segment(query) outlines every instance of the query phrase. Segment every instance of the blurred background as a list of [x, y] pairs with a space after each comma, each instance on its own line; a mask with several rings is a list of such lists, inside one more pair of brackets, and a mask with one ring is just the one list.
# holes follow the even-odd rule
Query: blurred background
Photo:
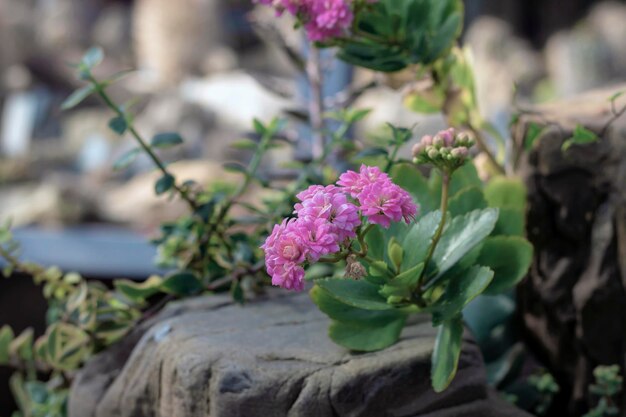
[[[68, 63], [77, 62], [88, 47], [101, 45], [107, 56], [99, 71], [102, 76], [129, 69], [138, 70], [111, 88], [111, 94], [121, 103], [132, 99], [138, 128], [147, 138], [159, 132], [179, 131], [185, 139], [185, 147], [163, 154], [164, 159], [179, 161], [172, 168], [178, 175], [206, 185], [229, 179], [220, 166], [227, 160], [244, 160], [247, 156], [228, 147], [249, 130], [253, 116], [266, 121], [286, 111], [294, 113], [305, 104], [307, 86], [300, 72], [285, 55], [281, 45], [304, 51], [305, 44], [286, 19], [276, 19], [270, 10], [255, 10], [250, 0], [0, 0], [0, 221], [12, 218], [25, 258], [104, 280], [115, 277], [144, 278], [157, 270], [153, 263], [154, 250], [147, 240], [162, 221], [171, 220], [185, 211], [184, 206], [154, 196], [152, 164], [146, 159], [138, 159], [129, 169], [115, 173], [111, 168], [113, 162], [134, 146], [131, 138], [117, 136], [106, 127], [112, 114], [95, 99], [89, 99], [73, 111], [61, 112], [60, 103], [80, 85]], [[466, 0], [465, 44], [473, 49], [481, 111], [505, 133], [515, 106], [566, 97], [594, 88], [626, 81], [626, 2], [581, 0]], [[334, 62], [330, 52], [324, 56], [327, 69], [328, 99], [351, 83], [371, 86], [356, 102], [356, 107], [376, 108], [356, 134], [367, 134], [386, 122], [408, 127], [420, 121], [419, 129], [433, 130], [443, 123], [438, 117], [423, 118], [404, 108], [397, 80], [381, 79]], [[11, 323], [17, 331], [36, 322], [42, 329], [45, 304], [29, 280], [0, 280], [0, 323]], [[299, 131], [302, 146], [295, 155], [275, 153], [267, 164], [271, 167], [291, 158], [308, 158], [307, 131]], [[20, 295], [28, 294], [32, 302], [26, 310]], [[8, 396], [0, 385], [0, 405]]]

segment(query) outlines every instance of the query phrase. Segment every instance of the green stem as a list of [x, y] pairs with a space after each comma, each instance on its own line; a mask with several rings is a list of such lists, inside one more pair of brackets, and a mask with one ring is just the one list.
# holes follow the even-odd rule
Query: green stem
[[440, 209], [442, 214], [440, 223], [433, 238], [433, 240], [424, 263], [424, 268], [418, 282], [417, 286], [418, 296], [420, 299], [423, 291], [424, 280], [428, 264], [431, 260], [435, 250], [441, 238], [446, 222], [449, 197], [449, 192], [451, 177], [451, 173], [447, 171], [444, 171], [442, 181], [442, 191]]
[[480, 132], [477, 128], [470, 124], [468, 126], [469, 130], [473, 133], [478, 147], [487, 157], [490, 162], [499, 174], [503, 175], [507, 174], [504, 168], [498, 161], [487, 145], [484, 138]]
[[[116, 113], [119, 117], [123, 118], [126, 122], [130, 133], [144, 151], [150, 158], [156, 166], [164, 175], [173, 177], [165, 165], [154, 152], [153, 150], [141, 136], [137, 131], [133, 125], [128, 119], [123, 111], [113, 101], [105, 91], [105, 86], [101, 84], [90, 74], [89, 80], [94, 86], [96, 92], [110, 109]], [[197, 210], [198, 204], [184, 187], [174, 183], [173, 188], [176, 190], [183, 200], [185, 200], [193, 211]]]
[[384, 172], [389, 173], [397, 157], [397, 155], [400, 149], [401, 144], [396, 144], [393, 151], [392, 150], [392, 154], [389, 158]]

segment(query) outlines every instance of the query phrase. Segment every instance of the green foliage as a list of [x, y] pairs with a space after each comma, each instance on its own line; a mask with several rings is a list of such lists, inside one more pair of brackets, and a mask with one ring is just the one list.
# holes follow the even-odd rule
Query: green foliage
[[542, 374], [531, 375], [528, 379], [529, 384], [536, 389], [540, 396], [538, 401], [535, 407], [535, 411], [537, 415], [541, 416], [545, 415], [552, 404], [554, 396], [560, 391], [560, 389], [553, 376], [547, 372], [540, 373]]
[[623, 383], [623, 379], [620, 373], [620, 367], [618, 365], [600, 366], [594, 369], [595, 384], [590, 386], [590, 392], [600, 398], [596, 406], [583, 417], [600, 417], [615, 416], [620, 414], [620, 410], [616, 404], [614, 397], [622, 391]]
[[[462, 315], [465, 307], [478, 296], [487, 293], [498, 293], [515, 285], [525, 276], [532, 258], [532, 246], [523, 237], [523, 230], [508, 234], [508, 221], [498, 229], [500, 211], [504, 210], [511, 219], [520, 216], [522, 226], [526, 194], [525, 187], [517, 180], [496, 177], [486, 185], [480, 181], [471, 163], [446, 176], [434, 171], [427, 180], [416, 168], [402, 164], [394, 167], [391, 172], [393, 178], [408, 189], [418, 202], [426, 202], [427, 208], [417, 222], [408, 227], [396, 226], [384, 231], [379, 228], [368, 228], [364, 240], [368, 254], [360, 261], [368, 266], [368, 275], [359, 281], [345, 278], [316, 279], [311, 296], [320, 309], [332, 319], [330, 335], [335, 342], [352, 350], [369, 351], [385, 347], [398, 340], [407, 315], [413, 313], [428, 313], [432, 315], [433, 326], [438, 327], [438, 339], [432, 360], [432, 386], [438, 391], [444, 390], [452, 380], [457, 368], [463, 333]], [[446, 215], [436, 209], [433, 200], [441, 197], [443, 207], [447, 206]]]
[[339, 42], [339, 57], [349, 63], [381, 72], [394, 72], [415, 64], [430, 65], [450, 49], [461, 31], [463, 20], [463, 3], [457, 0], [380, 0], [365, 12], [358, 14], [354, 27], [354, 36]]
[[597, 142], [599, 138], [597, 134], [587, 129], [583, 126], [579, 124], [574, 128], [573, 136], [565, 141], [562, 146], [562, 150], [565, 152], [570, 148], [575, 145], [585, 145]]

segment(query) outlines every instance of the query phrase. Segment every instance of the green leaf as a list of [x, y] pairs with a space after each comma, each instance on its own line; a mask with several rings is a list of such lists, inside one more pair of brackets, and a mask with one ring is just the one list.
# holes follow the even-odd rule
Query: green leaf
[[386, 297], [388, 302], [399, 302], [411, 300], [413, 294], [416, 289], [419, 280], [424, 268], [424, 264], [422, 263], [402, 273], [388, 282], [387, 284], [383, 286], [379, 293], [383, 296]]
[[452, 216], [454, 217], [468, 213], [477, 210], [487, 208], [488, 205], [484, 195], [481, 189], [475, 186], [471, 186], [458, 192], [453, 198], [451, 198], [448, 204], [448, 209]]
[[154, 136], [151, 142], [151, 147], [161, 149], [169, 148], [175, 146], [179, 145], [183, 143], [183, 139], [178, 133], [172, 132], [166, 133], [161, 133]]
[[365, 242], [368, 248], [368, 257], [377, 260], [385, 260], [385, 241], [383, 233], [380, 227], [374, 227], [369, 231], [365, 237]]
[[161, 195], [169, 191], [175, 184], [175, 177], [170, 174], [165, 174], [156, 182], [155, 187], [155, 192], [157, 195]]
[[498, 217], [498, 209], [492, 208], [474, 211], [465, 215], [454, 218], [444, 230], [443, 234], [435, 250], [432, 258], [437, 268], [437, 272], [436, 277], [441, 276], [455, 265], [461, 258], [484, 240], [494, 230]]
[[75, 91], [66, 99], [64, 101], [61, 106], [61, 110], [67, 110], [71, 109], [75, 107], [82, 102], [88, 97], [95, 92], [94, 86], [90, 85], [81, 88]]
[[367, 310], [388, 310], [393, 308], [386, 301], [379, 293], [379, 287], [363, 280], [359, 281], [348, 279], [326, 279], [316, 281], [316, 285], [325, 290], [334, 298], [350, 306]]
[[4, 325], [0, 330], [0, 365], [4, 365], [8, 363], [9, 357], [9, 347], [11, 343], [12, 343], [14, 339], [14, 335], [13, 331], [10, 326]]
[[492, 235], [523, 236], [525, 235], [525, 209], [507, 208], [500, 208], [498, 221]]
[[396, 271], [399, 271], [403, 261], [404, 255], [404, 251], [403, 249], [394, 237], [389, 241], [388, 250], [388, 255], [390, 260]]
[[113, 167], [114, 170], [121, 170], [126, 168], [132, 164], [137, 158], [141, 152], [141, 148], [134, 148], [124, 154], [114, 162]]
[[128, 280], [118, 280], [114, 281], [114, 285], [117, 291], [118, 291], [134, 301], [142, 301], [159, 292], [163, 279], [158, 276], [152, 276], [140, 283]]
[[421, 218], [418, 223], [412, 225], [403, 242], [405, 253], [402, 265], [403, 270], [413, 267], [425, 261], [434, 236], [441, 221], [442, 213], [438, 210], [429, 213]]
[[456, 374], [462, 346], [463, 326], [461, 317], [456, 317], [451, 320], [444, 323], [439, 328], [432, 357], [431, 377], [433, 389], [438, 393], [443, 392], [450, 384]]
[[235, 142], [231, 144], [231, 147], [235, 149], [242, 150], [256, 150], [258, 147], [258, 143], [252, 140], [248, 139], [242, 139], [240, 140]]
[[516, 285], [527, 273], [531, 265], [533, 254], [533, 247], [526, 239], [514, 236], [499, 236], [486, 239], [482, 251], [476, 263], [487, 266], [493, 270], [495, 274], [493, 280], [485, 292], [492, 295], [500, 293]]
[[519, 179], [518, 179], [499, 176], [492, 179], [485, 187], [485, 197], [490, 207], [525, 209], [527, 202], [527, 189], [523, 182]]
[[333, 321], [330, 326], [329, 331], [329, 335], [332, 340], [338, 344], [352, 350], [368, 352], [384, 349], [396, 343], [400, 336], [401, 332], [405, 325], [406, 319], [406, 315], [401, 315], [394, 319], [390, 319], [375, 326], [364, 324], [349, 323]]
[[373, 351], [383, 349], [391, 345], [397, 341], [404, 326], [407, 315], [394, 309], [383, 311], [366, 310], [347, 305], [336, 299], [327, 291], [316, 285], [310, 292], [311, 298], [322, 312], [329, 316], [332, 320], [329, 330], [329, 335], [334, 342], [344, 347], [357, 351]]
[[626, 93], [625, 91], [620, 91], [618, 92], [617, 92], [611, 96], [610, 96], [608, 101], [610, 102], [614, 102], [615, 101], [620, 97]]
[[92, 47], [86, 52], [81, 61], [83, 65], [90, 69], [92, 69], [101, 63], [104, 58], [104, 53], [101, 47]]
[[598, 142], [599, 138], [597, 134], [587, 129], [583, 126], [579, 124], [574, 130], [573, 136], [564, 142], [562, 146], [562, 151], [567, 151], [571, 146], [576, 145], [583, 145]]
[[173, 294], [177, 296], [187, 296], [196, 294], [202, 291], [204, 288], [199, 279], [191, 272], [180, 272], [166, 277], [161, 285], [161, 289], [165, 292]]
[[538, 124], [534, 122], [529, 122], [526, 133], [524, 139], [524, 147], [527, 152], [533, 149], [535, 142], [539, 139], [546, 129], [545, 127]]
[[224, 163], [223, 166], [224, 170], [228, 172], [237, 173], [241, 174], [248, 175], [247, 168], [241, 164], [234, 162]]
[[495, 273], [487, 267], [475, 266], [474, 267], [459, 274], [456, 274], [450, 278], [443, 294], [431, 308], [433, 316], [433, 325], [438, 325], [451, 319], [462, 312], [463, 308], [484, 291], [492, 281]]
[[376, 147], [372, 148], [367, 148], [363, 150], [356, 155], [355, 154], [355, 159], [359, 159], [364, 158], [380, 156], [385, 156], [389, 155], [387, 149], [379, 147]]
[[109, 128], [119, 135], [123, 135], [126, 131], [128, 127], [127, 123], [124, 117], [118, 116], [109, 121], [109, 125], [108, 123]]
[[264, 125], [260, 120], [255, 118], [253, 121], [253, 126], [256, 133], [262, 136], [266, 134], [267, 130], [267, 129]]

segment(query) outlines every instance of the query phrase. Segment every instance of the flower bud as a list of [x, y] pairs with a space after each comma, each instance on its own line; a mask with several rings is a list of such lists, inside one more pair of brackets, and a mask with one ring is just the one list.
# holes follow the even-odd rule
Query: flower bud
[[449, 147], [454, 145], [455, 135], [455, 130], [452, 128], [449, 129], [441, 132], [439, 134], [442, 138], [444, 142], [444, 146], [445, 146]]
[[424, 151], [425, 147], [425, 146], [422, 142], [415, 144], [412, 149], [412, 155], [416, 158]]
[[443, 137], [441, 134], [437, 134], [433, 139], [433, 146], [437, 148], [438, 149], [446, 145]]
[[429, 158], [433, 159], [433, 160], [439, 157], [439, 152], [438, 150], [434, 148], [430, 148], [430, 149], [427, 153]]
[[425, 135], [421, 140], [421, 142], [425, 147], [434, 145], [433, 144], [433, 137], [429, 135]]
[[451, 155], [455, 158], [459, 159], [462, 158], [466, 158], [469, 154], [469, 149], [466, 147], [459, 147], [457, 148], [456, 148], [451, 151]]

